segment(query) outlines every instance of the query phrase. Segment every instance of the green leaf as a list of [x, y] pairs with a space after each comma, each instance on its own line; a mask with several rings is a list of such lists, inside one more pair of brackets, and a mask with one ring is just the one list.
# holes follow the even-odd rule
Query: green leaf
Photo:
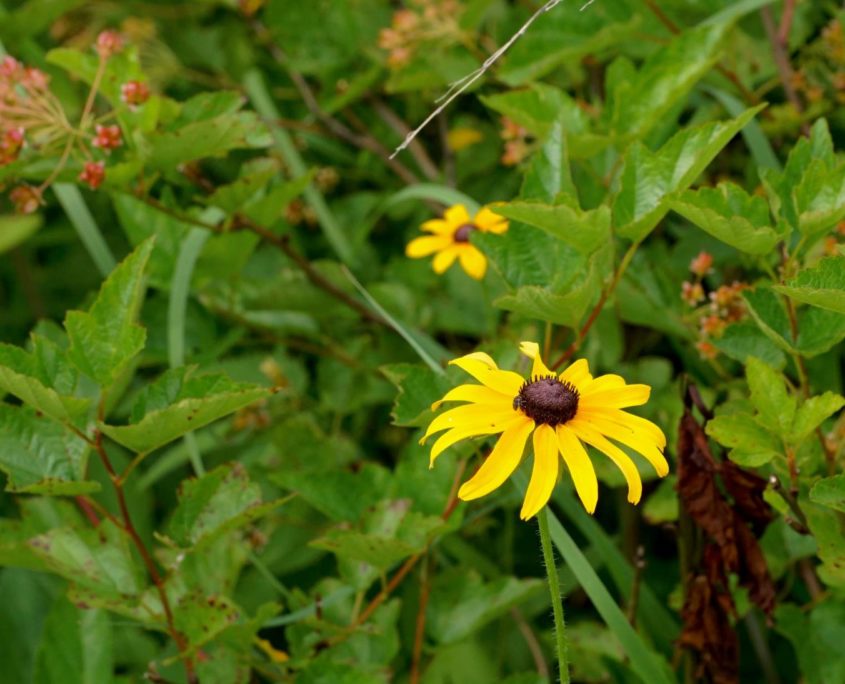
[[796, 397], [790, 394], [786, 387], [784, 377], [777, 371], [759, 359], [751, 357], [747, 361], [746, 374], [751, 394], [751, 400], [758, 413], [755, 418], [765, 428], [783, 437], [787, 437], [791, 431], [797, 403]]
[[104, 388], [109, 388], [143, 348], [146, 337], [144, 329], [135, 322], [142, 303], [144, 290], [143, 275], [153, 247], [153, 241], [149, 240], [142, 244], [116, 268], [103, 284], [96, 299], [88, 312], [71, 311], [66, 315], [65, 324], [70, 342], [68, 356], [80, 369]]
[[609, 127], [621, 141], [640, 140], [669, 113], [672, 108], [688, 94], [693, 87], [710, 69], [719, 57], [730, 24], [724, 23], [706, 26], [701, 26], [684, 32], [648, 57], [639, 70], [616, 83], [609, 96]]
[[426, 516], [410, 510], [411, 500], [382, 502], [365, 516], [358, 529], [350, 529], [346, 526], [336, 528], [311, 542], [311, 546], [329, 551], [346, 560], [370, 565], [384, 572], [401, 560], [424, 550], [433, 536], [443, 528], [445, 523], [440, 516]]
[[43, 222], [42, 217], [38, 214], [20, 215], [14, 214], [0, 216], [0, 254], [5, 253], [23, 243], [40, 228]]
[[769, 287], [759, 286], [752, 290], [743, 291], [743, 297], [749, 312], [761, 331], [779, 347], [788, 353], [793, 351], [791, 328], [787, 311], [781, 299]]
[[838, 511], [845, 512], [845, 475], [837, 475], [822, 479], [815, 483], [809, 493], [810, 500], [818, 504], [832, 508]]
[[612, 46], [617, 46], [643, 30], [643, 19], [630, 2], [613, 2], [595, 3], [586, 10], [580, 11], [583, 4], [563, 2], [551, 11], [541, 16], [526, 34], [512, 48], [497, 75], [510, 85], [518, 85], [535, 81], [554, 70], [559, 64], [578, 64], [583, 56], [599, 53]]
[[476, 572], [460, 569], [444, 575], [438, 575], [430, 599], [427, 631], [436, 642], [444, 644], [454, 643], [463, 640], [493, 620], [507, 613], [510, 608], [522, 604], [543, 591], [543, 583], [535, 579], [520, 580], [509, 576], [485, 583]]
[[269, 146], [271, 142], [265, 126], [253, 112], [234, 112], [187, 124], [172, 132], [163, 132], [150, 135], [148, 141], [149, 147], [145, 152], [146, 162], [155, 168], [167, 171], [173, 170], [179, 165], [189, 161], [210, 157], [223, 156], [231, 150], [239, 148], [252, 148]]
[[845, 314], [845, 256], [834, 256], [820, 260], [816, 266], [801, 271], [785, 285], [773, 285], [775, 290], [797, 301], [840, 313]]
[[75, 586], [89, 591], [94, 595], [105, 600], [121, 600], [128, 604], [130, 599], [139, 595], [143, 588], [142, 572], [133, 559], [129, 547], [129, 539], [124, 530], [118, 528], [106, 518], [95, 530], [66, 527], [57, 527], [33, 538], [28, 543], [33, 552], [42, 559], [52, 572], [71, 581]]
[[119, 427], [100, 423], [100, 428], [108, 437], [137, 453], [148, 453], [188, 433], [203, 427], [268, 395], [268, 390], [254, 385], [234, 382], [223, 374], [195, 374], [196, 367], [190, 366], [170, 370], [144, 389], [136, 399], [131, 412], [129, 425]]
[[426, 423], [431, 414], [431, 405], [445, 394], [452, 385], [444, 374], [436, 373], [428, 368], [412, 364], [393, 364], [380, 367], [381, 372], [395, 385], [398, 391], [391, 415], [395, 425], [407, 427], [420, 427]]
[[820, 577], [825, 583], [833, 587], [841, 588], [845, 587], [845, 526], [841, 512], [824, 505], [802, 501], [802, 507], [807, 518], [809, 528], [815, 538], [818, 545], [817, 555], [824, 562], [817, 569]]
[[761, 171], [761, 177], [774, 210], [780, 218], [794, 228], [811, 237], [816, 236], [845, 217], [845, 164], [839, 163], [834, 153], [832, 138], [826, 121], [820, 118], [813, 126], [810, 137], [799, 140], [790, 153], [783, 171], [768, 169]]
[[770, 226], [768, 204], [763, 198], [749, 195], [741, 187], [726, 181], [715, 188], [703, 188], [697, 191], [686, 191], [677, 198], [669, 202], [670, 208], [709, 234], [743, 252], [760, 255], [769, 253], [782, 237]]
[[537, 227], [567, 244], [583, 254], [588, 255], [610, 240], [610, 209], [604, 205], [594, 210], [583, 211], [569, 203], [551, 204], [536, 202], [517, 201], [508, 203], [496, 204], [493, 208], [496, 214]]
[[845, 405], [845, 398], [832, 392], [825, 392], [824, 394], [810, 398], [803, 402], [795, 414], [791, 430], [790, 441], [798, 444], [827, 419]]
[[228, 628], [238, 623], [241, 618], [241, 611], [232, 599], [224, 595], [204, 595], [197, 592], [192, 592], [181, 598], [174, 608], [174, 623], [177, 630], [185, 635], [191, 648], [197, 648], [210, 641], [219, 635]]
[[32, 353], [9, 345], [0, 344], [0, 389], [16, 397], [36, 410], [59, 422], [78, 425], [87, 414], [91, 404], [91, 399], [71, 396], [77, 389], [78, 371], [68, 363], [64, 352], [46, 338], [32, 335]]
[[89, 452], [89, 445], [82, 439], [58, 424], [47, 419], [28, 408], [0, 404], [0, 467], [8, 476], [7, 491], [36, 494], [65, 495], [75, 495], [100, 490], [99, 483], [84, 480]]
[[567, 134], [570, 130], [562, 116], [552, 127], [540, 149], [535, 152], [525, 173], [520, 195], [521, 199], [554, 202], [559, 195], [577, 198], [577, 190], [573, 181], [570, 167]]
[[822, 601], [809, 612], [796, 605], [789, 603], [778, 605], [775, 614], [775, 628], [790, 641], [796, 653], [801, 674], [806, 680], [807, 684], [826, 684], [845, 680], [845, 659], [839, 646], [845, 639], [845, 605], [836, 601]]
[[63, 596], [59, 596], [45, 621], [43, 634], [36, 656], [33, 684], [97, 684], [112, 681], [114, 669], [113, 630], [111, 621], [106, 611], [95, 609], [80, 609], [73, 605]]
[[184, 548], [190, 547], [201, 548], [230, 531], [245, 526], [280, 505], [278, 501], [262, 503], [261, 486], [251, 482], [245, 469], [237, 463], [223, 465], [198, 478], [187, 480], [182, 483], [179, 490], [179, 502], [168, 525], [168, 533], [175, 542]]
[[732, 461], [747, 467], [755, 467], [765, 464], [783, 453], [783, 445], [749, 414], [745, 413], [731, 413], [717, 416], [707, 423], [706, 430], [707, 434], [721, 444], [732, 449], [730, 456]]
[[272, 481], [287, 489], [296, 491], [299, 496], [319, 511], [334, 521], [343, 522], [357, 521], [364, 513], [367, 508], [380, 498], [387, 489], [390, 479], [390, 472], [383, 467], [373, 463], [364, 462], [361, 466], [353, 469], [334, 467], [336, 468], [295, 471], [281, 471], [270, 476]]
[[713, 345], [728, 357], [745, 364], [750, 356], [755, 357], [778, 369], [782, 369], [787, 361], [781, 347], [777, 345], [752, 321], [745, 320], [729, 325], [725, 330], [720, 338], [713, 340]]
[[554, 127], [569, 134], [585, 132], [588, 128], [588, 117], [573, 98], [559, 88], [545, 84], [535, 83], [524, 89], [510, 91], [479, 98], [486, 106], [508, 118], [538, 138], [559, 137], [560, 133], [552, 135]]
[[643, 239], [667, 213], [670, 207], [671, 195], [687, 189], [730, 141], [763, 107], [754, 107], [735, 118], [724, 122], [713, 122], [697, 126], [683, 128], [677, 133], [656, 152], [649, 151], [642, 143], [636, 142], [629, 149], [625, 158], [625, 165], [621, 173], [619, 190], [613, 202], [613, 221], [619, 235], [636, 242]]

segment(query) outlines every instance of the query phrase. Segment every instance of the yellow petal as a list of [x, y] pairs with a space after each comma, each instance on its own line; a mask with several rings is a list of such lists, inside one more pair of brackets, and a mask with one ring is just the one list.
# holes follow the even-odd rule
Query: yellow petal
[[476, 215], [473, 222], [482, 232], [490, 232], [496, 234], [504, 233], [508, 230], [509, 224], [507, 219], [495, 213], [489, 207], [483, 207]]
[[511, 371], [500, 370], [496, 368], [495, 364], [491, 367], [484, 359], [472, 354], [451, 361], [449, 365], [456, 365], [490, 388], [513, 398], [516, 397], [525, 380], [519, 375]]
[[586, 359], [579, 359], [564, 370], [558, 378], [562, 381], [567, 382], [575, 386], [580, 392], [580, 387], [591, 381], [592, 377], [589, 371], [589, 366]]
[[436, 254], [432, 264], [433, 269], [438, 275], [443, 273], [453, 264], [459, 253], [459, 247], [453, 244], [444, 248]]
[[471, 245], [463, 245], [459, 253], [460, 263], [464, 271], [471, 277], [476, 280], [482, 280], [486, 272], [487, 266], [487, 259], [478, 249]]
[[521, 520], [526, 520], [532, 517], [547, 504], [557, 481], [559, 467], [558, 444], [554, 429], [547, 425], [543, 424], [537, 427], [533, 434], [534, 459], [532, 473], [520, 514]]
[[447, 236], [423, 236], [413, 239], [406, 247], [406, 256], [413, 258], [421, 258], [444, 249], [453, 243], [451, 237]]
[[450, 409], [436, 417], [431, 423], [421, 441], [422, 444], [430, 435], [440, 431], [452, 428], [460, 428], [478, 426], [488, 424], [492, 427], [497, 421], [512, 418], [518, 414], [509, 406], [503, 407], [481, 404], [469, 404]]
[[559, 425], [556, 430], [560, 451], [568, 469], [577, 493], [581, 501], [588, 513], [593, 514], [597, 505], [598, 495], [598, 480], [592, 463], [584, 447], [574, 433], [564, 425]]
[[642, 494], [642, 483], [639, 473], [630, 457], [622, 451], [619, 447], [615, 446], [588, 424], [580, 420], [576, 417], [566, 425], [573, 430], [578, 438], [596, 448], [610, 458], [617, 466], [623, 474], [626, 480], [628, 488], [628, 501], [634, 504], [638, 503]]
[[603, 418], [638, 431], [647, 434], [659, 449], [665, 449], [667, 442], [666, 437], [662, 430], [654, 423], [646, 419], [634, 414], [628, 413], [620, 409], [609, 409], [592, 407], [588, 408], [579, 407], [579, 416], [599, 418]]
[[667, 475], [670, 467], [662, 452], [650, 437], [645, 432], [639, 432], [628, 426], [622, 425], [607, 419], [578, 415], [579, 420], [587, 423], [598, 432], [638, 452], [650, 462], [660, 477]]
[[444, 214], [445, 221], [449, 224], [453, 232], [461, 225], [471, 223], [471, 220], [468, 212], [465, 206], [458, 204], [447, 209]]
[[622, 387], [595, 392], [589, 391], [582, 393], [579, 402], [579, 407], [590, 408], [625, 408], [645, 404], [649, 398], [651, 389], [648, 385], [633, 384]]
[[482, 385], [470, 384], [466, 384], [455, 387], [451, 390], [439, 400], [435, 402], [431, 405], [432, 410], [437, 410], [442, 403], [453, 401], [464, 401], [483, 404], [501, 404], [512, 408], [513, 396], [503, 394]]
[[595, 378], [583, 388], [582, 394], [586, 395], [613, 390], [622, 388], [626, 386], [625, 380], [621, 376], [613, 374], [606, 374]]
[[518, 415], [509, 420], [497, 421], [492, 424], [488, 423], [469, 427], [452, 429], [440, 436], [432, 446], [430, 457], [430, 467], [433, 467], [435, 460], [444, 450], [462, 440], [483, 435], [497, 434], [504, 431], [518, 423], [524, 422], [524, 416]]
[[465, 501], [479, 498], [493, 491], [504, 483], [520, 463], [526, 441], [535, 424], [532, 420], [526, 418], [505, 431], [499, 439], [493, 450], [473, 477], [467, 482], [463, 484], [458, 493], [459, 498]]
[[531, 375], [532, 378], [539, 377], [555, 376], [555, 373], [549, 370], [544, 363], [540, 353], [539, 346], [536, 342], [524, 341], [520, 343], [520, 351], [529, 358], [533, 359], [533, 365]]
[[442, 219], [434, 219], [424, 222], [420, 227], [422, 231], [428, 232], [436, 235], [453, 236], [454, 230], [447, 222]]

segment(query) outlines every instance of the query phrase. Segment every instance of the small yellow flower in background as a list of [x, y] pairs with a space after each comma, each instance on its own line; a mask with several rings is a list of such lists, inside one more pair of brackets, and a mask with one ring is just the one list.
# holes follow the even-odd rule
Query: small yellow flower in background
[[443, 218], [430, 220], [422, 224], [421, 229], [432, 234], [414, 239], [407, 245], [406, 256], [413, 258], [420, 258], [435, 254], [432, 265], [435, 273], [442, 274], [458, 259], [463, 270], [472, 278], [480, 280], [484, 277], [487, 266], [487, 258], [469, 242], [469, 236], [474, 230], [499, 234], [508, 230], [508, 221], [495, 213], [487, 207], [482, 208], [472, 219], [464, 205], [454, 205], [445, 211]]
[[431, 465], [446, 448], [467, 438], [502, 433], [498, 442], [474, 476], [461, 487], [457, 495], [466, 502], [487, 495], [502, 485], [520, 464], [528, 437], [533, 434], [533, 470], [520, 515], [524, 521], [537, 514], [549, 501], [560, 471], [560, 454], [571, 476], [578, 496], [589, 513], [594, 513], [598, 498], [597, 476], [583, 443], [588, 444], [609, 457], [624, 475], [628, 488], [628, 500], [636, 505], [642, 496], [642, 482], [634, 462], [613, 440], [638, 452], [650, 462], [661, 478], [668, 473], [669, 467], [663, 454], [666, 444], [665, 435], [656, 424], [621, 409], [646, 404], [651, 387], [641, 384], [626, 384], [622, 377], [611, 374], [595, 377], [590, 374], [587, 360], [578, 360], [557, 376], [545, 366], [535, 342], [522, 342], [519, 349], [534, 362], [529, 380], [514, 372], [500, 369], [489, 355], [479, 351], [450, 361], [483, 384], [465, 384], [454, 388], [431, 407], [435, 411], [443, 402], [462, 401], [469, 404], [448, 410], [432, 421], [421, 443], [433, 434], [447, 430], [432, 446]]

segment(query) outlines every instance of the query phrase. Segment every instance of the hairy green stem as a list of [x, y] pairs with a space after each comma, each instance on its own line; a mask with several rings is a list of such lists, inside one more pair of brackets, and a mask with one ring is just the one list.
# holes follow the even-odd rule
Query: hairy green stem
[[555, 626], [556, 646], [559, 669], [559, 681], [563, 684], [569, 684], [570, 680], [568, 661], [568, 649], [565, 628], [564, 612], [560, 590], [558, 572], [551, 541], [546, 508], [544, 507], [537, 515], [541, 544], [548, 581], [553, 611]]

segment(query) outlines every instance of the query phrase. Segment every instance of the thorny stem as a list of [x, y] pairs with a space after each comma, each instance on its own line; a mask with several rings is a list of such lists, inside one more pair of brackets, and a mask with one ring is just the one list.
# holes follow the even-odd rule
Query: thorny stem
[[564, 684], [569, 684], [570, 680], [568, 661], [568, 649], [565, 628], [564, 614], [560, 590], [558, 572], [551, 541], [548, 523], [547, 510], [544, 506], [537, 515], [541, 545], [548, 582], [553, 611], [555, 627], [556, 649], [559, 668], [559, 683]]
[[628, 248], [619, 265], [610, 284], [602, 290], [599, 300], [578, 332], [575, 339], [550, 367], [553, 371], [570, 359], [578, 349], [589, 331], [597, 319], [606, 303], [615, 290], [642, 241], [636, 241]]
[[641, 544], [637, 549], [634, 565], [634, 574], [632, 582], [631, 592], [627, 610], [627, 615], [629, 623], [634, 627], [636, 620], [640, 590], [642, 582], [642, 575], [645, 568], [645, 552], [644, 548]]
[[157, 590], [165, 615], [168, 632], [175, 642], [184, 662], [188, 682], [192, 683], [197, 681], [192, 658], [187, 654], [188, 644], [183, 634], [176, 629], [172, 609], [164, 585], [164, 581], [149, 551], [133, 523], [126, 499], [122, 480], [115, 470], [103, 445], [102, 434], [97, 430], [94, 441], [95, 448], [113, 484], [122, 518], [121, 527], [129, 536], [141, 557], [149, 575]]

